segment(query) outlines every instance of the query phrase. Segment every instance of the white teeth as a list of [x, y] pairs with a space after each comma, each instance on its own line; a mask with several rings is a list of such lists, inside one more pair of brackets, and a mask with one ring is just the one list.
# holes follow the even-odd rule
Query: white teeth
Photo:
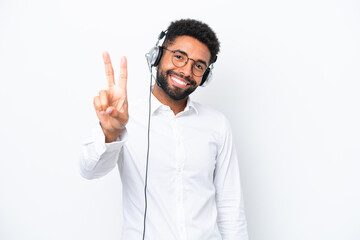
[[171, 76], [171, 79], [176, 82], [180, 84], [185, 86], [186, 85], [188, 84], [176, 78]]

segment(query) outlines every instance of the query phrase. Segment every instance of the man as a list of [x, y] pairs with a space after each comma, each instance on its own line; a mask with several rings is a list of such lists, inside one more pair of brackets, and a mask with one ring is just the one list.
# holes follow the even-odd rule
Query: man
[[[115, 85], [113, 70], [108, 53], [103, 54], [108, 86], [108, 90], [102, 90], [94, 99], [94, 105], [100, 124], [95, 130], [92, 139], [84, 144], [82, 156], [80, 162], [82, 175], [89, 179], [104, 176], [117, 165], [123, 185], [123, 222], [122, 239], [131, 240], [141, 239], [144, 231], [143, 220], [146, 211], [145, 227], [145, 239], [158, 240], [186, 239], [191, 240], [248, 240], [238, 167], [238, 162], [232, 140], [232, 136], [228, 121], [222, 114], [192, 101], [189, 96], [206, 78], [219, 50], [219, 42], [214, 32], [205, 23], [188, 19], [172, 22], [167, 31], [163, 45], [159, 50], [160, 57], [158, 63], [152, 64], [157, 68], [156, 83], [152, 89], [151, 104], [150, 132], [148, 136], [148, 104], [146, 100], [136, 102], [128, 107], [126, 86], [127, 78], [127, 58], [121, 57], [119, 83]], [[147, 182], [146, 199], [143, 189]], [[149, 135], [150, 147], [147, 145]]]

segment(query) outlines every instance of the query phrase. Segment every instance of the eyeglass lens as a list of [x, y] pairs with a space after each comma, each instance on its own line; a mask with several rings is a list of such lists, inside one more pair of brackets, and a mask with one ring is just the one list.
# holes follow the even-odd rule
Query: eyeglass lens
[[[174, 53], [173, 51], [172, 60], [173, 64], [177, 67], [182, 67], [186, 65], [189, 59], [187, 55], [181, 52], [177, 51], [175, 51]], [[197, 61], [195, 61], [192, 59], [194, 62], [194, 63], [192, 67], [192, 71], [195, 76], [201, 76], [205, 73], [206, 69], [206, 65], [204, 63]]]

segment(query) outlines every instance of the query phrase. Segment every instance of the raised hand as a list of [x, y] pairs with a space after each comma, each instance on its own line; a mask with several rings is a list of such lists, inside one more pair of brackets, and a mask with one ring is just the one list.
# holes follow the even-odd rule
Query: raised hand
[[114, 73], [109, 54], [107, 52], [103, 52], [103, 57], [108, 85], [108, 89], [100, 91], [98, 96], [94, 97], [94, 106], [97, 115], [100, 121], [105, 137], [105, 142], [112, 142], [116, 140], [123, 130], [124, 130], [129, 118], [128, 112], [127, 89], [127, 62], [126, 57], [122, 57], [120, 63], [120, 76], [118, 84], [115, 84]]

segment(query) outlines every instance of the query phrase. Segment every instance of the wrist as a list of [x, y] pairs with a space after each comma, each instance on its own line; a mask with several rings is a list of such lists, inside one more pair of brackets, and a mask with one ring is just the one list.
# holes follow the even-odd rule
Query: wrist
[[100, 122], [100, 125], [104, 134], [105, 138], [105, 143], [110, 143], [116, 141], [124, 130], [126, 128], [124, 127], [120, 129], [115, 129], [109, 130], [104, 128], [101, 124]]

